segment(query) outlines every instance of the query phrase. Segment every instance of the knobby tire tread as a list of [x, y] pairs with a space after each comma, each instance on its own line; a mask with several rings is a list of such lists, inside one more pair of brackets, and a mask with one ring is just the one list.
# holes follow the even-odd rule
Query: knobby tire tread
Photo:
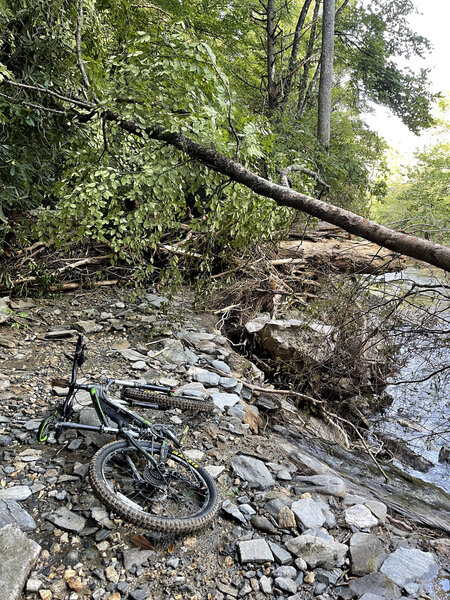
[[[89, 476], [92, 487], [96, 495], [112, 510], [127, 521], [152, 531], [173, 534], [183, 534], [201, 530], [208, 526], [215, 518], [219, 509], [216, 487], [212, 479], [202, 467], [198, 467], [198, 471], [208, 485], [212, 498], [205, 510], [207, 514], [189, 519], [167, 519], [163, 517], [154, 516], [134, 509], [128, 506], [111, 492], [102, 480], [101, 471], [102, 464], [109, 453], [114, 451], [120, 447], [125, 448], [129, 443], [122, 441], [116, 441], [102, 447], [92, 458], [89, 467]], [[147, 450], [152, 444], [148, 442], [140, 442]]]
[[214, 404], [212, 401], [199, 399], [176, 397], [155, 393], [139, 389], [131, 388], [123, 388], [121, 396], [123, 399], [130, 400], [136, 400], [158, 404], [160, 408], [164, 409], [175, 408], [186, 410], [191, 409], [199, 411], [210, 412], [214, 411]]

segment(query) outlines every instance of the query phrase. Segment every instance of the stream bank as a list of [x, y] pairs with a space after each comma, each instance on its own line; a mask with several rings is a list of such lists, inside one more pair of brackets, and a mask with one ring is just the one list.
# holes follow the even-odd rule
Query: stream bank
[[[360, 458], [360, 471], [348, 477], [343, 469], [351, 455], [343, 455], [334, 443], [322, 450], [317, 435], [328, 428], [311, 415], [300, 413], [290, 401], [268, 390], [266, 394], [250, 391], [258, 381], [258, 369], [235, 351], [215, 328], [218, 316], [194, 311], [186, 293], [170, 306], [167, 317], [160, 312], [164, 300], [150, 290], [142, 300], [132, 302], [118, 289], [43, 300], [17, 302], [11, 311], [27, 323], [27, 328], [10, 327], [7, 321], [0, 330], [0, 355], [3, 367], [0, 382], [1, 517], [8, 539], [20, 539], [18, 528], [41, 549], [30, 547], [28, 569], [24, 568], [25, 552], [14, 560], [22, 569], [17, 578], [25, 584], [25, 600], [79, 599], [130, 600], [160, 599], [231, 600], [236, 598], [305, 600], [316, 596], [319, 600], [361, 598], [373, 593], [379, 598], [416, 598], [423, 594], [440, 600], [448, 588], [446, 568], [450, 551], [448, 497], [443, 495], [439, 505], [427, 489], [416, 504], [430, 504], [417, 513], [398, 499], [389, 504], [396, 482], [387, 491], [385, 499], [358, 484], [369, 478], [368, 459]], [[88, 359], [82, 375], [94, 378], [107, 375], [138, 378], [193, 389], [212, 397], [218, 410], [209, 418], [173, 410], [155, 416], [177, 425], [190, 424], [191, 434], [185, 449], [215, 474], [223, 509], [213, 528], [194, 535], [171, 539], [131, 526], [106, 511], [92, 494], [85, 475], [88, 460], [102, 440], [93, 435], [71, 434], [59, 444], [39, 446], [33, 436], [41, 417], [49, 411], [50, 378], [67, 374], [68, 363], [63, 356], [72, 354], [77, 330], [87, 336]], [[5, 598], [20, 598], [20, 589], [5, 596], [7, 579], [1, 579]], [[413, 482], [404, 482], [398, 492], [400, 497]], [[90, 410], [81, 397], [79, 412]], [[333, 454], [334, 465], [327, 464]]]

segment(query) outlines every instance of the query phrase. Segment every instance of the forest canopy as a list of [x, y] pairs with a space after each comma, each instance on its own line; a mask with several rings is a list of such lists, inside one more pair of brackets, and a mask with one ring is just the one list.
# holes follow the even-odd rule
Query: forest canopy
[[410, 29], [407, 18], [415, 6], [410, 0], [370, 2], [343, 0], [333, 10], [333, 78], [328, 119], [331, 132], [329, 145], [318, 139], [317, 122], [321, 101], [319, 87], [324, 50], [322, 46], [322, 4], [320, 0], [287, 1], [272, 0], [230, 1], [58, 0], [11, 0], [0, 3], [0, 175], [2, 190], [0, 210], [0, 253], [39, 239], [51, 239], [57, 247], [67, 243], [104, 244], [113, 258], [133, 264], [137, 278], [150, 275], [157, 265], [156, 256], [167, 240], [199, 256], [199, 270], [206, 273], [227, 263], [231, 254], [245, 250], [253, 241], [267, 239], [290, 224], [296, 212], [289, 208], [282, 208], [229, 177], [149, 134], [149, 127], [182, 136], [212, 149], [271, 181], [280, 181], [280, 173], [293, 164], [300, 168], [290, 171], [289, 185], [323, 201], [368, 217], [370, 205], [386, 196], [384, 141], [365, 124], [363, 116], [371, 100], [388, 106], [414, 132], [432, 125], [431, 106], [435, 98], [429, 89], [426, 69], [418, 73], [397, 66], [397, 56], [424, 55], [430, 43]]

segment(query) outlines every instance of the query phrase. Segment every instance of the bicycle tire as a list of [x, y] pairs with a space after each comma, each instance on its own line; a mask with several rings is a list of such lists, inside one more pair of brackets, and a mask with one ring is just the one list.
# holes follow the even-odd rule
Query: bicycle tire
[[135, 400], [157, 404], [162, 409], [178, 408], [184, 410], [192, 409], [198, 411], [202, 411], [211, 413], [214, 409], [214, 403], [210, 400], [206, 400], [191, 398], [178, 397], [161, 394], [157, 392], [135, 388], [131, 388], [123, 387], [121, 394], [121, 398], [130, 401]]
[[[147, 460], [144, 455], [126, 441], [115, 441], [101, 448], [92, 458], [89, 469], [89, 476], [94, 493], [114, 512], [127, 521], [156, 532], [180, 534], [188, 533], [202, 529], [211, 523], [215, 517], [219, 508], [216, 487], [212, 479], [204, 469], [175, 450], [170, 450], [167, 460], [163, 468], [166, 472], [164, 480], [156, 469], [149, 469]], [[140, 445], [155, 457], [160, 455], [161, 445], [139, 441]], [[135, 474], [138, 470], [140, 479]]]

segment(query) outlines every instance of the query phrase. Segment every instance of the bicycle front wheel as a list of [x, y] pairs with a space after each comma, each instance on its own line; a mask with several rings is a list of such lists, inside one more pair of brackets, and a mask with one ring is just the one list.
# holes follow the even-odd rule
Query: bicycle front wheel
[[[101, 448], [94, 456], [90, 464], [89, 475], [93, 490], [106, 505], [124, 519], [144, 528], [165, 533], [186, 533], [198, 530], [212, 522], [218, 510], [217, 491], [214, 482], [204, 469], [175, 450], [170, 451], [167, 460], [155, 467], [151, 465], [145, 455], [125, 440], [111, 443]], [[161, 446], [148, 442], [138, 442], [143, 449], [154, 457], [158, 464], [160, 457]]]

